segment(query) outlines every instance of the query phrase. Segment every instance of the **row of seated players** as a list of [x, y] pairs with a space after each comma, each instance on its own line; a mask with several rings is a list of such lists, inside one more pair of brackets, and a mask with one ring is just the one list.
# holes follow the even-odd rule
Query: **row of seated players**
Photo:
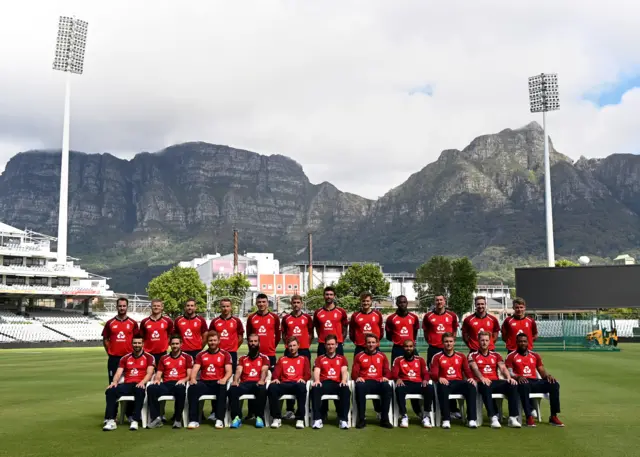
[[[468, 427], [477, 429], [476, 394], [481, 395], [493, 428], [501, 428], [492, 393], [506, 394], [508, 401], [510, 427], [520, 428], [519, 401], [523, 406], [528, 426], [535, 426], [529, 393], [549, 393], [551, 410], [550, 425], [564, 426], [557, 416], [560, 410], [559, 384], [546, 370], [539, 355], [528, 349], [528, 335], [520, 334], [517, 339], [518, 349], [509, 354], [505, 363], [498, 353], [489, 350], [490, 336], [487, 331], [480, 334], [480, 349], [467, 357], [454, 350], [455, 338], [450, 332], [442, 336], [443, 351], [435, 355], [429, 370], [424, 359], [414, 354], [414, 341], [408, 340], [403, 344], [404, 354], [394, 359], [391, 369], [386, 355], [378, 350], [379, 338], [372, 334], [366, 335], [366, 349], [355, 356], [351, 374], [355, 387], [357, 415], [356, 428], [365, 428], [366, 394], [376, 394], [381, 396], [380, 425], [386, 428], [393, 428], [388, 415], [394, 391], [388, 381], [395, 381], [395, 391], [402, 428], [408, 426], [406, 394], [422, 394], [424, 401], [423, 427], [432, 428], [430, 413], [433, 409], [434, 393], [438, 395], [443, 428], [450, 428], [449, 394], [462, 394], [468, 407]], [[281, 426], [280, 396], [287, 394], [296, 396], [296, 428], [305, 428], [307, 382], [312, 378], [309, 359], [299, 354], [297, 337], [287, 339], [288, 354], [278, 360], [270, 382], [266, 383], [271, 361], [260, 352], [258, 335], [253, 334], [248, 337], [249, 354], [240, 358], [231, 386], [227, 390], [227, 382], [232, 376], [232, 362], [229, 353], [219, 348], [219, 336], [214, 330], [208, 334], [208, 348], [193, 358], [180, 350], [181, 337], [171, 337], [171, 353], [162, 357], [154, 378], [155, 359], [143, 350], [143, 341], [139, 335], [133, 338], [133, 352], [123, 357], [111, 383], [106, 390], [107, 416], [103, 430], [116, 430], [116, 407], [119, 396], [133, 395], [135, 399], [130, 429], [137, 430], [146, 390], [151, 420], [149, 428], [162, 426], [158, 397], [172, 394], [176, 399], [174, 428], [180, 428], [185, 396], [189, 403], [189, 429], [199, 428], [200, 420], [199, 398], [203, 395], [216, 395], [215, 428], [223, 428], [228, 399], [233, 429], [242, 425], [239, 397], [248, 393], [256, 396], [253, 408], [258, 429], [264, 427], [263, 411], [268, 397], [273, 429]], [[340, 429], [349, 429], [347, 418], [350, 402], [348, 363], [345, 357], [337, 353], [337, 336], [329, 335], [325, 339], [326, 353], [315, 360], [311, 392], [314, 429], [323, 428], [322, 395], [340, 395], [336, 405]], [[123, 374], [125, 383], [119, 383]], [[146, 387], [154, 376], [153, 383]]]

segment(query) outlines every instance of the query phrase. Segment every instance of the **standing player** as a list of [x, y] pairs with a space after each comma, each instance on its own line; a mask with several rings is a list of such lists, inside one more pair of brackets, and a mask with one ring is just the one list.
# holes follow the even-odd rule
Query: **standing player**
[[156, 299], [151, 300], [151, 314], [140, 322], [140, 332], [144, 341], [144, 351], [154, 356], [154, 358], [157, 366], [160, 358], [165, 355], [169, 344], [169, 337], [173, 330], [173, 322], [169, 316], [163, 316], [164, 305], [162, 300]]
[[438, 381], [437, 392], [442, 418], [442, 428], [449, 429], [451, 417], [449, 402], [449, 394], [463, 394], [466, 401], [468, 413], [468, 427], [477, 429], [476, 385], [466, 357], [461, 353], [455, 351], [455, 336], [447, 331], [442, 337], [443, 351], [433, 357], [430, 369], [431, 379]]
[[269, 310], [269, 304], [267, 295], [261, 293], [257, 295], [256, 300], [257, 311], [251, 314], [247, 318], [246, 334], [249, 335], [254, 333], [258, 335], [260, 339], [260, 351], [270, 359], [272, 369], [276, 363], [276, 349], [281, 338], [280, 321], [277, 315]]
[[311, 390], [312, 407], [313, 415], [313, 429], [321, 429], [323, 426], [323, 414], [321, 410], [322, 403], [321, 398], [324, 395], [338, 395], [339, 399], [337, 403], [337, 412], [340, 429], [348, 429], [349, 425], [347, 421], [351, 394], [348, 384], [349, 376], [348, 367], [348, 363], [345, 357], [336, 353], [337, 345], [337, 335], [327, 335], [325, 339], [326, 354], [316, 358], [313, 373], [313, 382]]
[[537, 326], [535, 320], [525, 315], [526, 311], [526, 304], [524, 299], [520, 298], [513, 299], [513, 315], [508, 317], [503, 321], [502, 328], [502, 338], [505, 343], [509, 353], [517, 350], [518, 348], [516, 337], [521, 334], [527, 335], [528, 343], [528, 350], [532, 350], [534, 341], [538, 338]]
[[488, 349], [490, 351], [494, 351], [500, 329], [500, 325], [496, 317], [486, 312], [486, 298], [483, 296], [478, 296], [474, 298], [475, 308], [475, 313], [468, 316], [464, 319], [462, 326], [462, 337], [470, 352], [478, 351], [480, 348], [478, 337], [479, 333], [487, 331], [490, 335], [490, 343]]
[[[528, 427], [536, 427], [533, 415], [533, 409], [529, 395], [531, 393], [544, 393], [549, 395], [551, 415], [549, 419], [549, 423], [554, 426], [564, 427], [564, 425], [557, 416], [560, 411], [560, 386], [556, 379], [547, 372], [542, 362], [540, 355], [534, 352], [529, 349], [530, 345], [529, 338], [526, 333], [522, 333], [517, 336], [517, 350], [509, 354], [506, 360], [506, 365], [509, 370], [518, 383], [518, 390], [525, 413]], [[536, 377], [538, 372], [541, 378]]]
[[420, 326], [420, 321], [417, 315], [408, 311], [408, 301], [406, 296], [401, 295], [396, 298], [397, 311], [389, 316], [386, 321], [386, 338], [393, 343], [391, 358], [392, 361], [399, 357], [402, 357], [405, 352], [403, 345], [406, 340], [411, 340], [414, 344], [414, 352], [417, 356], [417, 351], [415, 348], [415, 344]]
[[304, 422], [304, 418], [306, 414], [306, 399], [307, 391], [306, 384], [310, 377], [310, 364], [308, 358], [298, 355], [298, 341], [296, 337], [290, 337], [287, 341], [288, 354], [280, 358], [277, 363], [273, 373], [273, 377], [267, 391], [269, 400], [270, 412], [272, 419], [271, 428], [279, 428], [281, 425], [281, 408], [279, 399], [281, 395], [292, 394], [296, 396], [297, 408], [295, 415], [296, 421], [296, 429], [302, 429], [305, 427]]
[[[518, 401], [517, 383], [511, 376], [505, 365], [501, 356], [496, 352], [489, 349], [492, 343], [492, 336], [488, 331], [483, 331], [478, 334], [480, 350], [469, 353], [468, 359], [469, 365], [476, 378], [478, 390], [481, 395], [493, 428], [501, 428], [496, 406], [491, 394], [497, 393], [507, 395], [509, 412], [508, 427], [520, 428]], [[498, 375], [499, 371], [505, 379], [500, 379]]]
[[259, 336], [256, 334], [250, 334], [247, 339], [248, 343], [248, 355], [240, 357], [236, 370], [233, 382], [228, 392], [230, 413], [233, 418], [231, 428], [238, 428], [243, 424], [240, 418], [242, 413], [239, 399], [242, 395], [253, 394], [256, 398], [255, 409], [257, 410], [255, 428], [264, 428], [264, 422], [263, 418], [266, 401], [266, 379], [269, 371], [270, 361], [268, 357], [260, 353], [259, 342]]
[[[296, 337], [299, 342], [299, 346], [298, 353], [303, 356], [308, 358], [311, 363], [310, 343], [313, 338], [313, 318], [309, 315], [302, 312], [302, 297], [298, 295], [293, 295], [291, 299], [292, 312], [283, 316], [281, 324], [282, 336], [282, 340], [286, 341], [291, 337]], [[294, 405], [294, 400], [287, 400], [286, 405], [286, 411], [284, 419], [294, 419], [295, 415], [293, 411]], [[288, 355], [287, 349], [285, 349], [285, 355]]]
[[207, 324], [204, 318], [196, 314], [197, 307], [195, 299], [191, 298], [186, 301], [184, 308], [184, 314], [175, 319], [174, 328], [177, 333], [179, 333], [182, 339], [182, 350], [191, 356], [194, 360], [198, 354], [203, 348], [204, 344], [207, 340]]
[[[216, 395], [215, 414], [215, 429], [225, 428], [223, 420], [226, 414], [227, 382], [232, 377], [232, 363], [229, 353], [219, 348], [219, 336], [216, 331], [209, 331], [207, 337], [208, 349], [199, 353], [196, 358], [190, 377], [190, 386], [188, 390], [189, 412], [189, 429], [199, 428], [199, 398], [203, 395]], [[197, 374], [201, 371], [200, 381], [197, 381]]]
[[377, 310], [372, 310], [372, 295], [369, 293], [364, 293], [360, 295], [361, 310], [353, 313], [349, 323], [349, 338], [355, 344], [354, 355], [365, 350], [365, 335], [371, 333], [382, 339], [384, 327], [384, 319], [381, 313]]
[[430, 416], [432, 409], [434, 394], [434, 389], [433, 385], [429, 383], [430, 378], [426, 362], [422, 357], [417, 356], [414, 349], [415, 345], [413, 340], [409, 339], [403, 343], [403, 355], [394, 359], [392, 369], [392, 378], [396, 383], [395, 391], [399, 412], [401, 418], [400, 427], [407, 428], [409, 424], [406, 407], [406, 394], [421, 394], [425, 402], [425, 413], [422, 419], [423, 427], [428, 428], [432, 427]]
[[214, 330], [220, 335], [220, 348], [230, 354], [232, 361], [232, 369], [234, 373], [237, 365], [237, 350], [243, 344], [244, 331], [244, 327], [241, 320], [233, 315], [232, 301], [228, 298], [222, 298], [219, 303], [221, 314], [212, 320], [209, 326], [209, 332]]
[[378, 350], [379, 340], [377, 336], [373, 334], [368, 334], [365, 339], [366, 343], [366, 350], [356, 355], [354, 359], [351, 376], [355, 383], [355, 390], [357, 410], [358, 418], [357, 416], [356, 428], [361, 429], [366, 427], [366, 394], [376, 394], [381, 396], [381, 416], [380, 425], [385, 428], [393, 428], [388, 416], [393, 393], [392, 388], [388, 381], [391, 377], [391, 373], [387, 357], [383, 353]]
[[173, 428], [181, 428], [182, 424], [182, 415], [184, 408], [186, 397], [186, 387], [189, 380], [194, 362], [193, 358], [189, 355], [181, 351], [181, 338], [177, 335], [173, 335], [170, 340], [171, 352], [162, 356], [158, 364], [154, 382], [147, 388], [149, 412], [152, 419], [147, 428], [155, 428], [163, 425], [160, 409], [159, 397], [166, 395], [171, 395], [175, 397], [174, 419]]
[[315, 311], [313, 319], [318, 339], [317, 355], [319, 356], [326, 353], [324, 342], [327, 335], [332, 334], [336, 335], [338, 339], [337, 353], [344, 356], [343, 344], [348, 332], [348, 317], [346, 311], [342, 308], [336, 306], [335, 301], [335, 289], [330, 286], [324, 287], [324, 295], [325, 305], [321, 308]]
[[[107, 431], [115, 430], [117, 427], [115, 420], [117, 412], [117, 400], [122, 396], [126, 396], [133, 395], [135, 399], [132, 417], [130, 421], [130, 430], [138, 430], [138, 424], [141, 420], [142, 407], [144, 402], [146, 385], [153, 375], [154, 367], [154, 360], [151, 355], [143, 351], [143, 341], [141, 337], [137, 335], [132, 340], [133, 351], [123, 356], [120, 360], [112, 381], [105, 392], [106, 400], [106, 420], [102, 430]], [[119, 382], [122, 375], [124, 375], [124, 383], [120, 384]]]

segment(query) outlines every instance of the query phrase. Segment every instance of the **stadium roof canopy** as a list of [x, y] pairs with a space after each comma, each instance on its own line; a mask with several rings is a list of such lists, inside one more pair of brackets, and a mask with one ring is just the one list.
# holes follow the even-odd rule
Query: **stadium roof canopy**
[[24, 231], [0, 222], [0, 233], [16, 234], [23, 235], [26, 233]]

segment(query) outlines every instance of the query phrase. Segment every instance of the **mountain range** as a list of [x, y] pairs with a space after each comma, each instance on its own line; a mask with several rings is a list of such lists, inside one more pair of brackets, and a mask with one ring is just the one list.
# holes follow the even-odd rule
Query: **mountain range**
[[[314, 260], [379, 261], [386, 271], [410, 271], [433, 255], [469, 256], [487, 281], [512, 280], [514, 266], [544, 264], [546, 245], [544, 216], [543, 129], [535, 122], [521, 128], [478, 137], [462, 150], [443, 150], [438, 159], [410, 176], [405, 182], [375, 201], [341, 191], [330, 183], [312, 184], [300, 164], [283, 155], [266, 155], [197, 141], [175, 145], [155, 153], [144, 152], [127, 161], [108, 154], [70, 153], [69, 212], [69, 252], [91, 271], [111, 277], [112, 290], [142, 293], [149, 279], [180, 261], [213, 252], [232, 252], [232, 228], [238, 228], [240, 251], [274, 252], [282, 263], [304, 259], [308, 232], [313, 233]], [[637, 253], [640, 247], [640, 155], [613, 154], [601, 159], [580, 159], [575, 162], [555, 149], [550, 141], [550, 149], [556, 256], [574, 258], [584, 254], [599, 262], [608, 262], [620, 253]], [[11, 158], [0, 178], [0, 222], [56, 236], [57, 230], [60, 151], [26, 151]]]

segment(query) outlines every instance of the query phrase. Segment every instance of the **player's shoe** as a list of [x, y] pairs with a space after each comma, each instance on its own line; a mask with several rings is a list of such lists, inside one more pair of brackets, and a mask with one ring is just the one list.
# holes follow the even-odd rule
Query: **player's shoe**
[[323, 428], [323, 421], [321, 420], [315, 420], [312, 425], [312, 429], [319, 429]]
[[457, 411], [455, 412], [451, 412], [450, 417], [451, 415], [451, 419], [456, 419], [454, 420], [462, 419], [462, 415], [461, 412]]
[[241, 420], [237, 415], [233, 420], [230, 426], [230, 428], [240, 428], [242, 424], [242, 422]]
[[536, 427], [536, 425], [535, 420], [533, 416], [528, 416], [526, 420], [526, 423], [527, 427]]
[[195, 429], [199, 427], [200, 426], [199, 422], [189, 422], [187, 426], [188, 429]]
[[280, 428], [281, 426], [281, 419], [274, 418], [272, 421], [271, 426], [271, 428]]
[[303, 420], [297, 420], [295, 425], [296, 429], [303, 429], [305, 428], [305, 424]]
[[345, 430], [350, 428], [348, 422], [346, 421], [340, 421], [339, 424], [339, 428]]
[[431, 428], [433, 427], [431, 422], [429, 414], [425, 414], [425, 415], [422, 420], [422, 424], [424, 428]]
[[470, 420], [468, 423], [468, 427], [471, 428], [478, 428], [477, 422], [474, 420]]
[[163, 423], [167, 423], [168, 422], [165, 416], [163, 416], [165, 415], [161, 416], [161, 420]]
[[532, 409], [531, 414], [531, 415], [534, 419], [538, 419], [537, 411], [536, 409]]
[[177, 429], [182, 428], [182, 424], [180, 420], [175, 420], [172, 427], [174, 429]]
[[215, 413], [211, 413], [207, 418], [207, 420], [214, 422], [216, 419]]
[[364, 420], [358, 420], [356, 424], [356, 428], [358, 429], [362, 429], [366, 427], [366, 421]]
[[152, 422], [148, 424], [148, 428], [151, 429], [161, 427], [163, 426], [163, 422], [161, 417], [156, 417]]
[[557, 416], [550, 416], [549, 421], [550, 425], [558, 427], [564, 427], [564, 425]]
[[399, 427], [402, 428], [408, 428], [409, 424], [408, 416], [406, 415], [404, 415], [401, 419]]
[[103, 430], [106, 431], [110, 431], [115, 430], [117, 429], [117, 425], [115, 420], [106, 420], [105, 425], [104, 423]]
[[259, 417], [257, 417], [255, 423], [255, 427], [258, 428], [264, 428], [265, 426], [263, 419]]
[[389, 420], [385, 420], [380, 422], [380, 426], [384, 428], [391, 429], [393, 428], [393, 426], [390, 422]]
[[517, 428], [521, 428], [521, 424], [518, 417], [509, 417], [508, 420], [508, 427]]
[[292, 411], [288, 411], [284, 414], [283, 419], [286, 420], [291, 420], [295, 419], [295, 413]]
[[381, 417], [381, 413], [376, 413], [376, 418], [379, 422], [380, 421], [382, 416]]
[[224, 422], [221, 420], [216, 420], [215, 424], [215, 428], [218, 429], [224, 429]]
[[496, 415], [491, 418], [491, 428], [499, 429], [501, 426], [498, 416]]
[[134, 420], [130, 422], [130, 425], [129, 430], [133, 431], [138, 430], [138, 422]]
[[446, 421], [442, 421], [441, 427], [444, 429], [450, 429], [451, 427], [450, 421], [448, 421], [444, 420]]

